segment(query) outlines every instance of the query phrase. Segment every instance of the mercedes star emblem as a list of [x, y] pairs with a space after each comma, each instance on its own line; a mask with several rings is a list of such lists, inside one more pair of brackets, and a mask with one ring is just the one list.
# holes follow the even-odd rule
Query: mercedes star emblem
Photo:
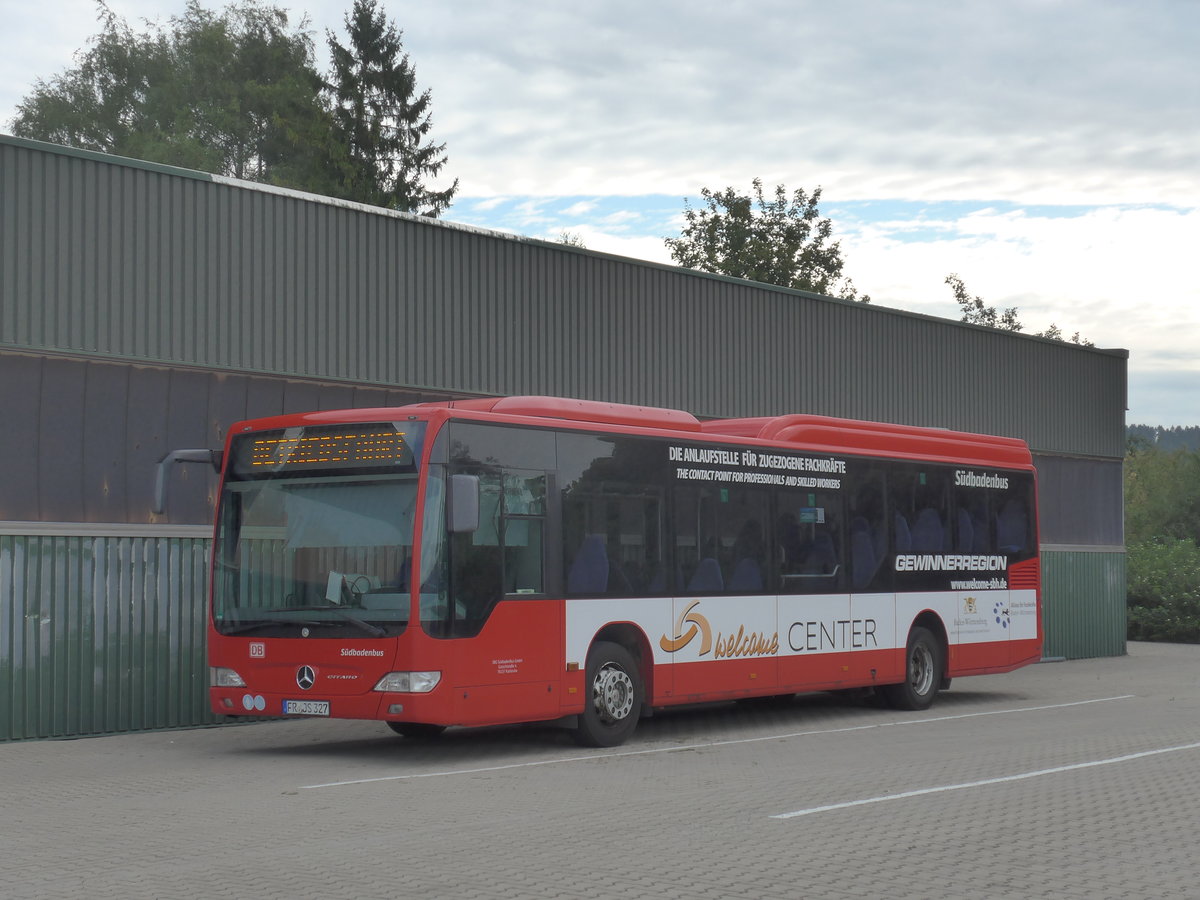
[[296, 681], [299, 687], [304, 690], [309, 690], [315, 685], [315, 672], [311, 666], [306, 665], [299, 668], [296, 675]]

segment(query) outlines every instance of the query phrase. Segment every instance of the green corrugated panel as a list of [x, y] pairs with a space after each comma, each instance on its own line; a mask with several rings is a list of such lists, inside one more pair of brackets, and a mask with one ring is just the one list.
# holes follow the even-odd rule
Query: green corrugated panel
[[205, 590], [209, 541], [200, 539], [56, 536], [0, 536], [0, 740], [76, 736], [204, 724], [215, 721], [207, 709], [205, 647]]
[[1065, 552], [1055, 551], [1042, 554], [1043, 614], [1045, 637], [1044, 655], [1048, 657], [1083, 658], [1124, 655], [1126, 651], [1126, 583], [1125, 554], [1117, 552]]

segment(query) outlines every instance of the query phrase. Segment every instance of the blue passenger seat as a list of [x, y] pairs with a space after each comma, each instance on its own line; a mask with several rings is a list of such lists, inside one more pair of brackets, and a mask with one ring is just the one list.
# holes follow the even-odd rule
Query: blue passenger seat
[[916, 518], [912, 533], [912, 546], [913, 552], [923, 554], [933, 554], [942, 553], [945, 549], [945, 535], [940, 515], [937, 510], [931, 507], [921, 509]]
[[757, 592], [763, 590], [763, 578], [761, 568], [757, 562], [749, 557], [744, 557], [737, 563], [729, 580], [728, 591], [734, 593], [742, 593]]
[[966, 509], [960, 508], [957, 512], [956, 539], [955, 548], [959, 553], [971, 553], [974, 547], [974, 527], [970, 515]]
[[879, 563], [879, 558], [876, 552], [876, 542], [869, 523], [860, 516], [850, 522], [851, 582], [852, 589], [859, 590], [868, 586], [871, 582]]
[[688, 584], [687, 593], [721, 593], [724, 589], [724, 581], [719, 564], [715, 558], [707, 557], [700, 561]]
[[567, 577], [567, 594], [572, 595], [593, 595], [606, 593], [608, 588], [609, 568], [605, 536], [601, 534], [589, 534], [585, 538], [573, 560]]

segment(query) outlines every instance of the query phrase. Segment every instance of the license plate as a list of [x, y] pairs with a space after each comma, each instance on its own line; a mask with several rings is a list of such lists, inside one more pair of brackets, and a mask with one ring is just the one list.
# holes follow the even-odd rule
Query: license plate
[[330, 701], [303, 700], [283, 700], [283, 715], [313, 716], [330, 716]]

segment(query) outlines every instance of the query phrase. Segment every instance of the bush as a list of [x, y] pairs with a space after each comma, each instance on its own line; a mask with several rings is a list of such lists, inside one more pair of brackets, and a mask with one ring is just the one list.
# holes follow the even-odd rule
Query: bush
[[1135, 640], [1150, 640], [1200, 643], [1200, 546], [1190, 540], [1164, 540], [1130, 543], [1127, 553], [1128, 613], [1128, 638]]

